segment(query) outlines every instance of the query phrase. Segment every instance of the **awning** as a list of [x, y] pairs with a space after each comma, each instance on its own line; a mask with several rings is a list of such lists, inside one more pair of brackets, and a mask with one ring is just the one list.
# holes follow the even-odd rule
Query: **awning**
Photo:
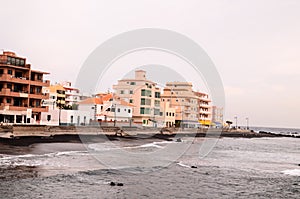
[[199, 123], [202, 125], [211, 125], [212, 124], [210, 120], [199, 120]]

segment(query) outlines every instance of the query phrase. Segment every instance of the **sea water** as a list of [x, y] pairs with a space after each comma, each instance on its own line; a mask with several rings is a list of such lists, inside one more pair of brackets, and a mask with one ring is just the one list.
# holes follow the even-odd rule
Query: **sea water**
[[[252, 139], [240, 138], [220, 138], [210, 153], [204, 158], [199, 158], [199, 147], [205, 138], [197, 138], [183, 137], [181, 142], [145, 139], [141, 140], [131, 140], [121, 139], [117, 141], [105, 141], [83, 145], [79, 143], [48, 143], [36, 144], [26, 147], [1, 145], [0, 163], [1, 169], [0, 194], [1, 198], [299, 198], [300, 192], [300, 138], [256, 138]], [[165, 159], [168, 164], [150, 166], [140, 165], [131, 166], [122, 160], [118, 168], [113, 168], [98, 160], [96, 155], [103, 154], [108, 160], [112, 151], [118, 151], [122, 150], [129, 153], [152, 153], [170, 146], [179, 147], [188, 145], [188, 149], [177, 159], [170, 161], [170, 157], [160, 157], [162, 163]], [[124, 186], [110, 186], [110, 182], [123, 183]]]

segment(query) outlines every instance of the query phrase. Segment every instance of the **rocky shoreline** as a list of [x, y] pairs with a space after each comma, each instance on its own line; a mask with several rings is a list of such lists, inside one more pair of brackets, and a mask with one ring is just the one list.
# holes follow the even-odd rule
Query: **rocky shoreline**
[[261, 131], [257, 133], [251, 130], [233, 129], [180, 129], [176, 128], [162, 129], [150, 129], [124, 128], [124, 130], [119, 127], [107, 127], [103, 128], [97, 127], [85, 127], [63, 126], [56, 126], [52, 127], [46, 126], [30, 126], [22, 125], [24, 126], [17, 125], [19, 126], [5, 126], [0, 128], [0, 143], [12, 145], [22, 145], [24, 146], [36, 143], [66, 142], [82, 142], [82, 138], [86, 142], [94, 142], [98, 140], [108, 139], [108, 140], [131, 139], [155, 139], [172, 140], [176, 137], [205, 137], [216, 138], [221, 137], [244, 138], [278, 137], [297, 137], [292, 135], [284, 135]]

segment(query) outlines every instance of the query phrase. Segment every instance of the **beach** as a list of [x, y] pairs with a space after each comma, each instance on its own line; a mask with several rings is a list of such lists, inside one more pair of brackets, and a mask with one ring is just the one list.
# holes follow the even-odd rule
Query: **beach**
[[[219, 139], [209, 154], [203, 158], [199, 158], [199, 148], [205, 140], [215, 138], [191, 137], [182, 137], [181, 143], [172, 138], [168, 141], [160, 138], [132, 139], [120, 137], [113, 139], [99, 139], [95, 142], [85, 143], [71, 142], [36, 143], [25, 146], [16, 146], [2, 143], [0, 148], [1, 180], [0, 193], [3, 198], [188, 198], [264, 198], [268, 197], [275, 198], [297, 198], [300, 192], [299, 139], [287, 137], [267, 137], [246, 139], [224, 137]], [[135, 164], [129, 164], [131, 154], [137, 154], [143, 156], [157, 152], [171, 146], [187, 149], [175, 160], [170, 159], [171, 156], [161, 156], [155, 165], [144, 164], [147, 159], [141, 160]], [[112, 161], [110, 165], [106, 163], [122, 150], [129, 155], [123, 159], [119, 158], [117, 162]], [[111, 186], [110, 182], [121, 183], [124, 186]]]

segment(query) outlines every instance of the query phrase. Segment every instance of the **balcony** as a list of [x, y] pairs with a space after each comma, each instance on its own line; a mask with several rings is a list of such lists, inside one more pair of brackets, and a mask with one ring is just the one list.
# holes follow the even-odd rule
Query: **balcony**
[[13, 111], [27, 111], [27, 109], [32, 109], [33, 112], [46, 112], [48, 111], [48, 107], [34, 107], [20, 106], [6, 105], [8, 104], [1, 103], [0, 108], [0, 110]]
[[30, 79], [30, 84], [36, 86], [41, 86], [46, 87], [50, 86], [50, 81], [48, 80], [33, 80], [35, 81], [31, 80]]
[[29, 98], [38, 99], [49, 99], [49, 93], [44, 94], [40, 93], [30, 93], [29, 96]]
[[10, 82], [22, 84], [29, 84], [29, 82], [28, 77], [17, 77], [7, 74], [1, 74], [0, 77], [0, 81], [6, 82]]
[[28, 97], [28, 93], [24, 92], [26, 91], [18, 92], [11, 91], [11, 89], [7, 88], [2, 88], [0, 92], [0, 95], [3, 96], [18, 97], [23, 97], [27, 98]]

